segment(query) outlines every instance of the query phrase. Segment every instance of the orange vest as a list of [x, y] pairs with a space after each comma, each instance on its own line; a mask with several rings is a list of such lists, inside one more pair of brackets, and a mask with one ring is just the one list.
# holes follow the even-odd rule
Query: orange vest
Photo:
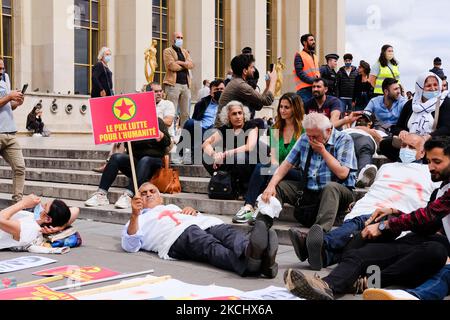
[[[313, 78], [320, 77], [320, 70], [318, 60], [316, 55], [314, 55], [314, 59], [308, 52], [304, 51], [299, 52], [299, 54], [302, 59], [304, 66], [303, 65], [303, 70], [307, 75], [309, 77]], [[296, 90], [298, 91], [305, 88], [312, 87], [312, 84], [309, 84], [302, 81], [297, 75], [295, 68], [294, 69], [294, 80], [296, 84]]]

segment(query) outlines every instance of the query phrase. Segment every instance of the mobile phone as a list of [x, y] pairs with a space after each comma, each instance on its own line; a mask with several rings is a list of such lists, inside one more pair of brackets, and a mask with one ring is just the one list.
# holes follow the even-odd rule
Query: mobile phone
[[270, 64], [269, 69], [270, 72], [273, 72], [274, 70], [274, 64], [272, 64], [274, 63]]
[[24, 94], [26, 93], [28, 86], [28, 84], [25, 84], [22, 89], [21, 93]]

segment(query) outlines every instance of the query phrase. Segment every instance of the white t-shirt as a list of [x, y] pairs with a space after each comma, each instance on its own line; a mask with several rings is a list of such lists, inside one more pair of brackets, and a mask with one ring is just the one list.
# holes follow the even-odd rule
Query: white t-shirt
[[432, 193], [439, 185], [432, 182], [430, 173], [427, 165], [412, 163], [413, 164], [393, 163], [382, 165], [379, 170], [374, 183], [364, 197], [356, 203], [353, 209], [345, 218], [346, 221], [364, 215], [371, 215], [379, 208], [393, 208], [407, 213], [426, 207]]
[[[164, 118], [170, 116], [174, 118], [175, 118], [176, 113], [174, 104], [171, 101], [167, 100], [161, 100], [159, 104], [157, 104], [156, 109], [158, 118], [160, 118], [164, 120]], [[172, 126], [168, 128], [171, 135], [174, 133], [174, 124], [172, 124]]]
[[145, 209], [139, 217], [139, 229], [137, 234], [130, 236], [127, 231], [129, 222], [125, 226], [122, 233], [122, 248], [128, 252], [137, 252], [141, 250], [149, 251], [158, 253], [159, 257], [167, 260], [172, 259], [167, 255], [171, 247], [183, 232], [190, 226], [195, 225], [204, 230], [214, 226], [223, 224], [223, 221], [214, 217], [201, 215], [195, 216], [184, 215], [179, 212], [183, 211], [177, 206], [173, 205], [161, 205], [151, 209]]
[[37, 223], [34, 218], [34, 214], [32, 212], [24, 211], [20, 211], [13, 216], [10, 220], [19, 221], [20, 223], [20, 240], [18, 241], [14, 240], [12, 235], [1, 230], [0, 231], [0, 249], [8, 249], [16, 247], [24, 247], [32, 243], [35, 239], [39, 237], [41, 233], [41, 227]]

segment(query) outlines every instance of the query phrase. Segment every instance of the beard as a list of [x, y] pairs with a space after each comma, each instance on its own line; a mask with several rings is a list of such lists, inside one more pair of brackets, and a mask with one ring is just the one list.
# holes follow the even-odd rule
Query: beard
[[449, 166], [440, 173], [435, 172], [431, 172], [431, 177], [433, 182], [441, 182], [441, 181], [445, 182], [450, 180], [450, 166]]

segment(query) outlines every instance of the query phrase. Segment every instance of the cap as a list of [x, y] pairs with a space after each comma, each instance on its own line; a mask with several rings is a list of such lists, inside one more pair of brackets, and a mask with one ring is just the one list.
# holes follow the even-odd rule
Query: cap
[[335, 54], [329, 54], [324, 57], [328, 60], [331, 59], [339, 60], [339, 55]]
[[371, 122], [373, 122], [373, 113], [371, 111], [365, 110], [364, 110], [361, 115], [361, 116], [365, 118]]
[[441, 65], [442, 64], [442, 60], [438, 57], [437, 56], [434, 60], [434, 64], [437, 65]]

